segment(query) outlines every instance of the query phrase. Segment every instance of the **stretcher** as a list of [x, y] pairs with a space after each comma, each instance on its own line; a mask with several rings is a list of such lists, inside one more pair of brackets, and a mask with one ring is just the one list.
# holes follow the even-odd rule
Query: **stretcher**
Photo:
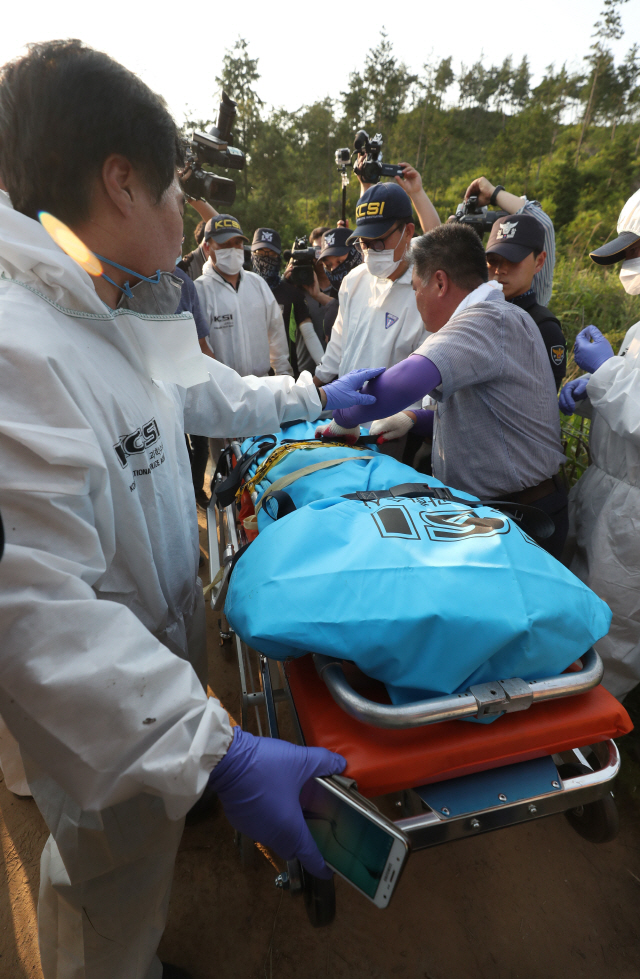
[[[223, 608], [226, 589], [236, 556], [255, 537], [251, 501], [246, 493], [241, 504], [215, 505], [215, 487], [207, 518], [211, 578], [210, 597], [212, 609], [221, 613], [221, 642], [232, 640], [237, 658], [242, 698], [241, 725], [271, 737], [285, 736], [302, 744], [325, 747], [346, 757], [351, 790], [369, 799], [406, 833], [413, 852], [562, 812], [579, 835], [594, 843], [606, 843], [616, 837], [619, 822], [611, 787], [621, 763], [614, 739], [633, 729], [625, 708], [600, 685], [604, 666], [594, 649], [587, 650], [579, 662], [562, 675], [529, 682], [513, 677], [473, 686], [465, 692], [397, 706], [391, 704], [384, 685], [362, 674], [353, 664], [317, 654], [278, 663], [247, 647], [225, 622]], [[330, 924], [335, 914], [334, 884], [309, 877], [294, 860], [276, 880], [277, 885], [304, 896], [309, 919], [314, 926]], [[494, 724], [467, 724], [464, 719], [503, 715]], [[228, 459], [241, 458], [240, 443], [231, 441]], [[253, 842], [240, 839], [241, 851], [245, 859]]]

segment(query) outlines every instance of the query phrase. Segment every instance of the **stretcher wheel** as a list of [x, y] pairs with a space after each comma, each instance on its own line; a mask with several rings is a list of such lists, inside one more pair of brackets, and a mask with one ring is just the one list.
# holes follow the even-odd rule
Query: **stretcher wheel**
[[303, 890], [306, 910], [309, 920], [313, 927], [323, 927], [331, 924], [335, 918], [336, 908], [335, 890], [333, 878], [328, 880], [316, 878], [303, 869]]
[[[612, 795], [609, 791], [603, 798], [572, 809], [565, 812], [565, 817], [574, 830], [582, 837], [591, 843], [600, 844], [610, 842], [617, 837], [619, 830], [619, 817], [617, 807]], [[558, 770], [562, 779], [589, 773], [591, 769], [576, 763], [560, 766]]]

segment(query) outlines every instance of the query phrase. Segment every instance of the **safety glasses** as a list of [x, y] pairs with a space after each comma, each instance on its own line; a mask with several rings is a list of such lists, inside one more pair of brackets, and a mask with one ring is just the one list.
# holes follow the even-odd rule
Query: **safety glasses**
[[357, 238], [354, 243], [357, 250], [362, 254], [368, 250], [379, 252], [386, 250], [386, 243], [390, 237], [398, 232], [404, 234], [405, 226], [401, 226], [392, 230], [385, 237], [373, 239]]

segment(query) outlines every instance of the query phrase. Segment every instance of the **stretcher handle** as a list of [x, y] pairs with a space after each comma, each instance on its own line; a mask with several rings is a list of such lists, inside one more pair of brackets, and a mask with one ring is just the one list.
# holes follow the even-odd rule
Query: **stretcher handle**
[[320, 654], [312, 655], [316, 668], [336, 703], [349, 715], [370, 726], [389, 729], [402, 729], [418, 727], [438, 722], [474, 717], [483, 717], [528, 709], [532, 703], [581, 694], [599, 685], [603, 674], [602, 660], [594, 649], [590, 648], [581, 658], [582, 670], [535, 681], [526, 681], [516, 678], [472, 686], [464, 693], [447, 695], [398, 706], [378, 703], [365, 698], [351, 687], [344, 673], [342, 660]]

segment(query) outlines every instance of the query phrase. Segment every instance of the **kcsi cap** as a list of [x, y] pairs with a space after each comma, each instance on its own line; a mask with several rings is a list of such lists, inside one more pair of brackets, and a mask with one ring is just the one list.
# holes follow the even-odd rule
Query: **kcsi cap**
[[249, 240], [244, 234], [237, 219], [231, 215], [227, 214], [220, 214], [210, 218], [205, 227], [204, 240], [207, 241], [211, 239], [218, 243], [223, 243], [233, 238], [239, 236]]
[[487, 254], [497, 254], [514, 263], [519, 263], [534, 251], [543, 252], [545, 244], [545, 234], [543, 225], [532, 215], [523, 214], [505, 215], [494, 223], [485, 250]]
[[356, 227], [346, 240], [350, 245], [357, 238], [376, 238], [383, 237], [392, 227], [395, 222], [413, 223], [413, 217], [411, 201], [407, 193], [396, 183], [378, 183], [369, 188], [360, 198], [356, 207]]
[[617, 224], [618, 237], [589, 253], [592, 260], [598, 264], [603, 265], [613, 264], [624, 259], [626, 249], [640, 239], [640, 189], [627, 200], [621, 212]]

